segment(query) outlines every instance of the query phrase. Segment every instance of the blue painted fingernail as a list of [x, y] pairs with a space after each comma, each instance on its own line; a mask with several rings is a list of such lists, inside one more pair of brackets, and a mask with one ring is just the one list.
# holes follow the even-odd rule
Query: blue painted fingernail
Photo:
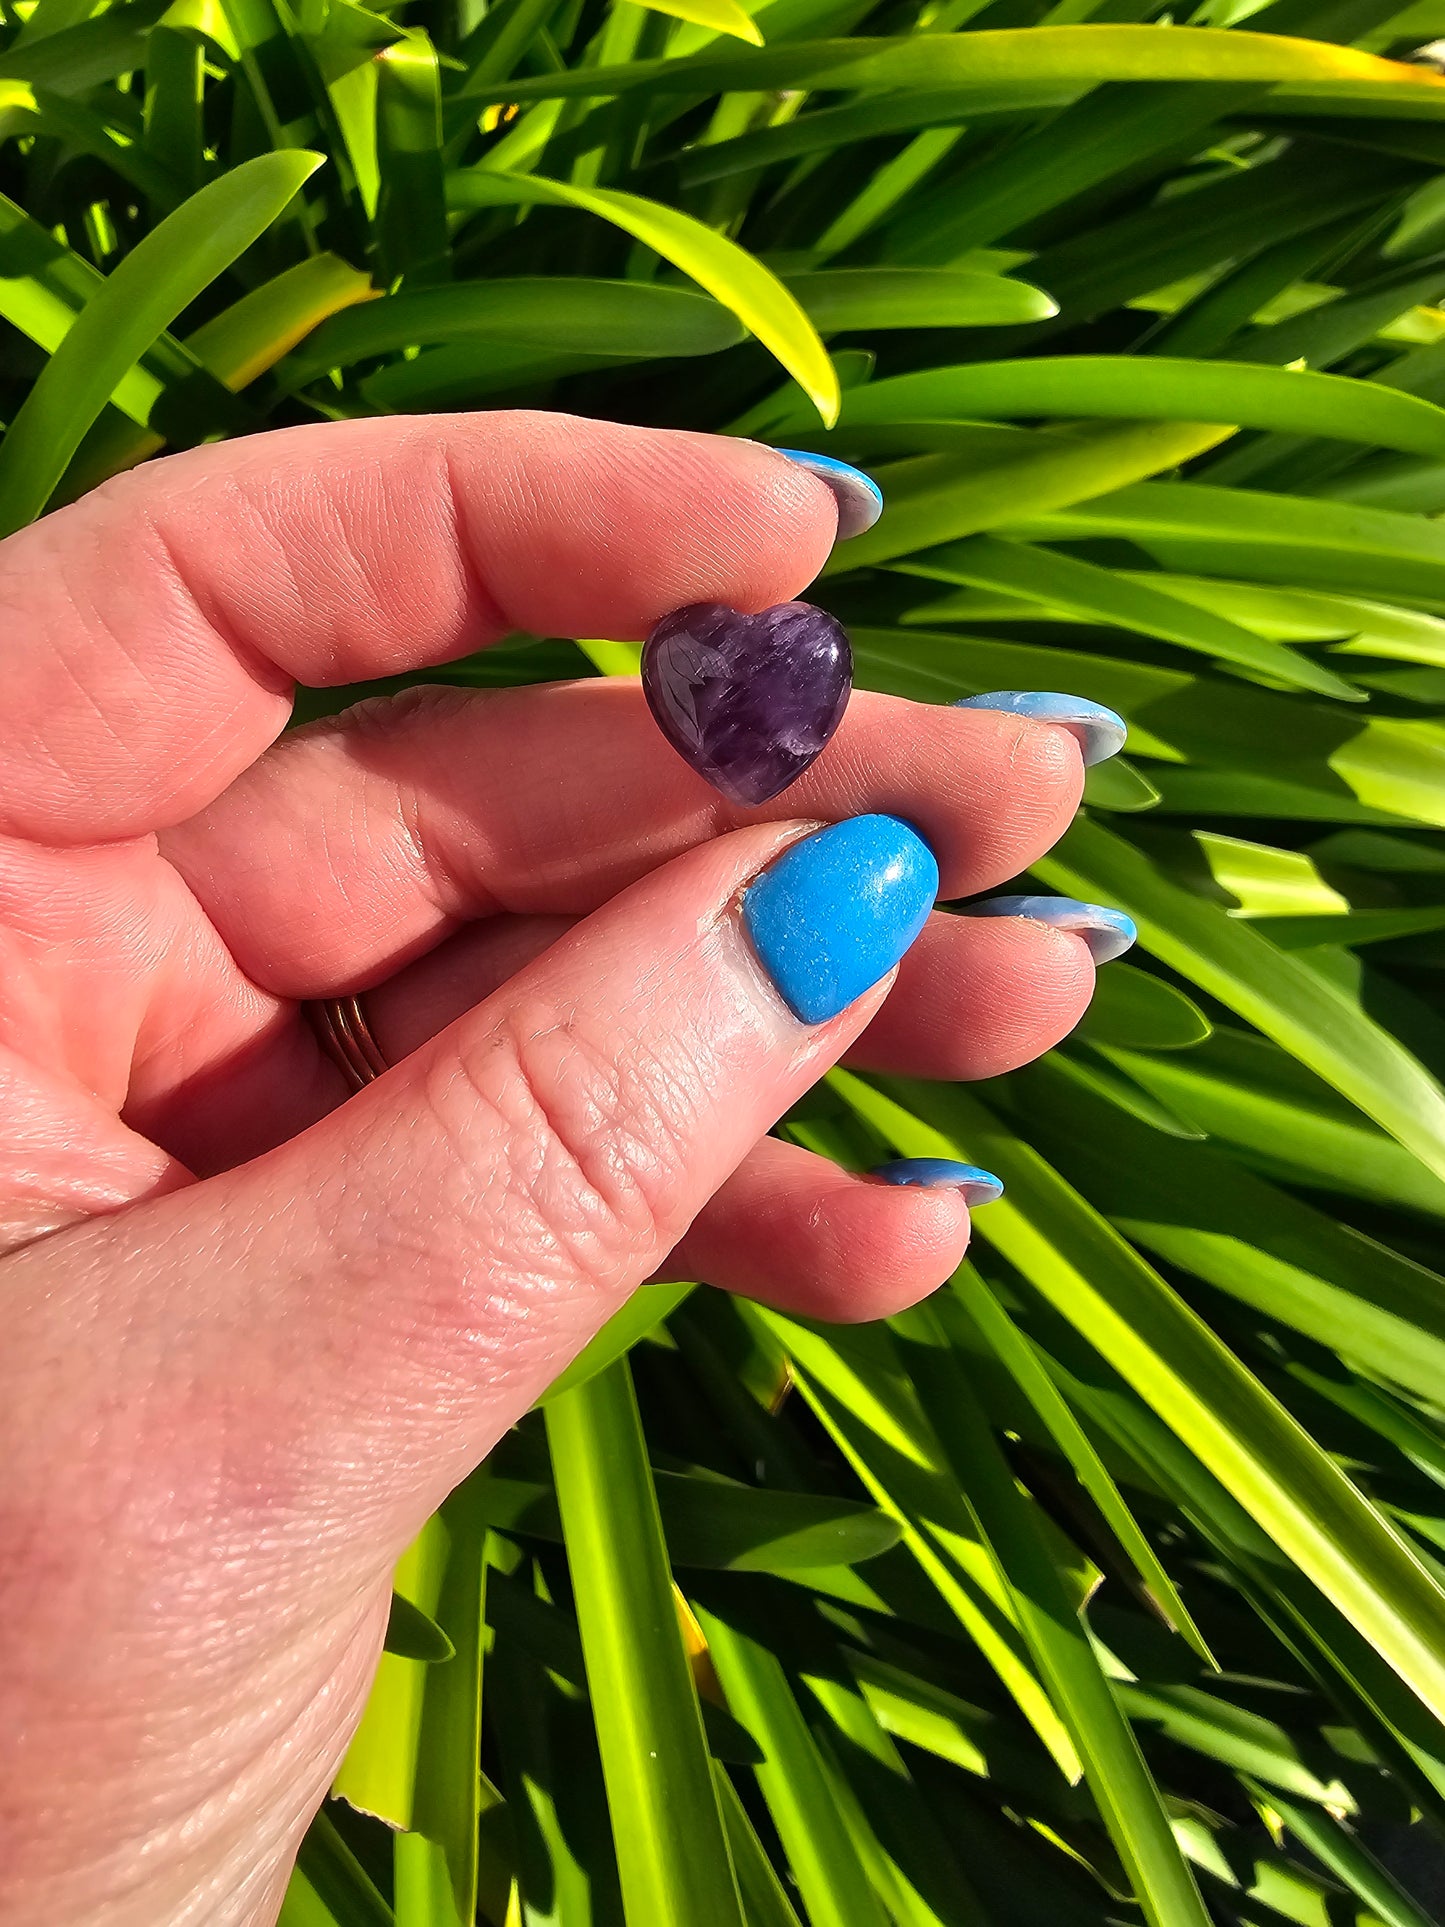
[[877, 484], [865, 473], [834, 458], [799, 450], [779, 449], [778, 453], [815, 474], [832, 490], [837, 503], [838, 517], [837, 540], [847, 540], [862, 534], [878, 521], [884, 506], [882, 493]]
[[1069, 898], [1038, 895], [1004, 895], [964, 906], [964, 914], [985, 917], [1019, 917], [1073, 932], [1084, 939], [1096, 964], [1103, 964], [1124, 954], [1136, 942], [1138, 931], [1133, 919], [1122, 911]]
[[821, 1023], [839, 1014], [890, 971], [916, 939], [936, 901], [940, 876], [932, 851], [911, 827], [896, 818], [867, 814], [840, 822], [795, 843], [749, 886], [742, 897], [743, 919], [757, 954], [785, 1002], [804, 1023]]
[[875, 1167], [871, 1175], [891, 1185], [933, 1188], [949, 1187], [959, 1190], [971, 1208], [994, 1202], [1003, 1195], [1005, 1186], [998, 1177], [980, 1167], [948, 1159], [917, 1157], [897, 1159]]
[[1127, 725], [1122, 717], [1104, 705], [1080, 697], [1055, 692], [1001, 691], [985, 693], [959, 700], [955, 706], [1010, 712], [1032, 720], [1051, 722], [1069, 729], [1079, 742], [1086, 768], [1106, 760], [1120, 752], [1127, 738]]

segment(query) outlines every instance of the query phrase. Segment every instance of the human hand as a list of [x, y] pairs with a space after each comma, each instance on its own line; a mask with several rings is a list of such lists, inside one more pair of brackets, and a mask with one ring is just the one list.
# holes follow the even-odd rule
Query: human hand
[[[705, 599], [753, 610], [795, 595], [824, 563], [836, 530], [833, 497], [808, 471], [755, 444], [502, 413], [300, 429], [190, 453], [126, 476], [0, 546], [0, 924], [1, 1260], [0, 1499], [0, 1915], [11, 1925], [266, 1922], [360, 1711], [386, 1622], [390, 1566], [424, 1520], [636, 1286], [653, 1274], [697, 1278], [826, 1317], [878, 1317], [931, 1291], [962, 1257], [968, 1213], [958, 1188], [895, 1188], [842, 1172], [766, 1131], [835, 1060], [948, 1078], [994, 1074], [1035, 1057], [1078, 1021], [1094, 980], [1086, 942], [1028, 918], [931, 917], [893, 977], [911, 907], [883, 872], [913, 842], [897, 823], [866, 844], [854, 875], [882, 908], [867, 962], [881, 980], [816, 1023], [785, 1002], [810, 958], [765, 969], [738, 904], [746, 886], [817, 825], [874, 812], [913, 824], [936, 854], [945, 898], [993, 888], [1043, 854], [1078, 806], [1083, 763], [1069, 730], [991, 710], [925, 707], [859, 693], [826, 755], [777, 803], [743, 812], [716, 798], [661, 742], [635, 684], [599, 682], [488, 692], [417, 690], [282, 737], [294, 683], [344, 684], [450, 660], [506, 633], [638, 636], [668, 609]], [[391, 1071], [355, 1096], [314, 1037], [302, 1001], [360, 992]], [[857, 917], [853, 886], [822, 905], [825, 931]], [[807, 857], [807, 888], [838, 890]]]

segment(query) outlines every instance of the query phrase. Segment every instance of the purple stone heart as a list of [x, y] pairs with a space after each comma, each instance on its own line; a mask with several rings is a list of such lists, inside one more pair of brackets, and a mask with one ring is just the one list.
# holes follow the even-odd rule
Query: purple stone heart
[[642, 681], [648, 703], [664, 735], [687, 763], [732, 801], [753, 806], [778, 795], [816, 759], [837, 728], [851, 692], [852, 652], [845, 630], [831, 614], [802, 602], [788, 602], [750, 616], [718, 604], [695, 604], [666, 615], [650, 633], [642, 654]]

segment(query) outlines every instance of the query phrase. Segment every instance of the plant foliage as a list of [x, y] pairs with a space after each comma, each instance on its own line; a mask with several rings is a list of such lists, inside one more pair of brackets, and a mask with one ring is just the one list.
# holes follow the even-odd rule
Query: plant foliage
[[[805, 445], [869, 465], [890, 504], [876, 530], [837, 553], [820, 593], [851, 626], [864, 684], [930, 702], [1001, 687], [1076, 690], [1127, 715], [1131, 755], [1091, 772], [1086, 809], [1035, 882], [1129, 910], [1142, 931], [1137, 961], [1110, 966], [1081, 1030], [1038, 1067], [975, 1089], [833, 1076], [783, 1128], [850, 1167], [908, 1153], [968, 1156], [1000, 1172], [1009, 1195], [979, 1218], [973, 1258], [934, 1302], [884, 1325], [828, 1332], [688, 1286], [645, 1290], [426, 1529], [400, 1568], [388, 1651], [367, 1715], [286, 1898], [286, 1927], [1036, 1927], [1037, 1922], [1424, 1927], [1430, 1916], [1370, 1851], [1394, 1829], [1445, 1827], [1445, 1285], [1432, 1269], [1445, 1203], [1445, 1036], [1436, 993], [1445, 952], [1445, 230], [1445, 82], [1430, 58], [1445, 0], [1205, 0], [1187, 17], [1137, 0], [315, 0], [0, 0], [0, 531], [159, 451], [299, 420], [523, 402]], [[444, 673], [477, 684], [633, 669], [628, 644], [522, 638]]]

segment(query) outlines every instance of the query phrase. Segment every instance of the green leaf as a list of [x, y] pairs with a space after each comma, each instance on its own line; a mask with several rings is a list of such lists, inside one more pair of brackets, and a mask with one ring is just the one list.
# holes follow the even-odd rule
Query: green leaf
[[934, 1311], [924, 1306], [893, 1321], [902, 1356], [980, 1524], [986, 1545], [1013, 1598], [1030, 1651], [1077, 1745], [1087, 1779], [1147, 1920], [1155, 1927], [1206, 1927], [1210, 1918], [1174, 1839], [1158, 1791], [1081, 1622], [1072, 1612], [1033, 1507], [1021, 1494]]
[[1022, 514], [1013, 532], [1023, 537], [1087, 539], [1116, 534], [1131, 538], [1168, 568], [1187, 573], [1216, 574], [1289, 584], [1305, 579], [1314, 587], [1367, 596], [1445, 601], [1445, 532], [1425, 518], [1327, 501], [1208, 486], [1202, 483], [1168, 484], [1146, 481], [1030, 521], [1032, 509]]
[[764, 1760], [754, 1770], [813, 1927], [888, 1927], [888, 1917], [867, 1878], [854, 1843], [841, 1818], [816, 1745], [777, 1657], [748, 1633], [701, 1606], [697, 1610], [728, 1706], [764, 1747]]
[[736, 0], [639, 0], [641, 4], [655, 11], [741, 39], [758, 46], [763, 45], [763, 35], [751, 17]]
[[713, 300], [686, 291], [633, 282], [518, 277], [403, 293], [354, 307], [323, 322], [290, 359], [281, 377], [291, 389], [303, 386], [327, 370], [412, 346], [479, 339], [521, 343], [545, 351], [645, 357], [716, 353], [744, 338], [732, 313]]
[[1081, 1086], [1068, 1063], [1052, 1057], [1017, 1080], [1028, 1104], [1029, 1135], [1101, 1211], [1135, 1243], [1387, 1379], [1431, 1398], [1445, 1376], [1445, 1283], [1427, 1270], [1248, 1171], [1215, 1146], [1164, 1141]]
[[164, 329], [267, 228], [321, 163], [321, 157], [300, 151], [262, 155], [197, 193], [132, 250], [85, 307], [39, 377], [0, 444], [0, 533], [9, 533], [39, 515], [83, 437], [113, 391]]
[[383, 1651], [405, 1658], [431, 1664], [445, 1663], [454, 1657], [456, 1647], [437, 1623], [403, 1594], [393, 1592]]
[[905, 1544], [1016, 1703], [1068, 1781], [1077, 1780], [1082, 1769], [1073, 1742], [1027, 1656], [1012, 1603], [980, 1539], [978, 1527], [912, 1387], [898, 1369], [881, 1327], [856, 1327], [829, 1340], [799, 1321], [749, 1307], [744, 1315], [785, 1347], [801, 1389], [879, 1506], [899, 1520]]
[[324, 1810], [314, 1816], [299, 1849], [297, 1861], [279, 1916], [278, 1927], [394, 1927], [393, 1913]]
[[1168, 879], [1144, 854], [1094, 822], [1078, 822], [1036, 870], [1052, 886], [1084, 900], [1118, 905], [1136, 919], [1144, 948], [1270, 1036], [1394, 1136], [1438, 1176], [1445, 1176], [1445, 1094], [1415, 1058], [1388, 1032], [1370, 1018], [1357, 998], [1292, 954], [1281, 952], [1242, 923]]
[[24, 81], [75, 96], [142, 65], [146, 31], [165, 13], [170, 0], [124, 0], [101, 14], [0, 53], [0, 80]]
[[226, 386], [240, 390], [277, 364], [289, 352], [344, 311], [354, 311], [358, 305], [376, 306], [371, 278], [332, 253], [312, 255], [247, 293], [187, 337], [186, 345]]
[[1200, 1127], [1132, 1076], [1126, 1055], [1103, 1046], [1092, 1049], [1075, 1045], [1061, 1046], [1061, 1054], [1076, 1077], [1108, 1101], [1114, 1108], [1140, 1120], [1156, 1131], [1169, 1136], [1199, 1141], [1206, 1135]]
[[1193, 1001], [1161, 978], [1127, 963], [1099, 974], [1088, 1010], [1077, 1033], [1095, 1044], [1113, 1045], [1133, 1050], [1168, 1051], [1187, 1049], [1207, 1039], [1213, 1029], [1208, 1019]]
[[516, 342], [490, 342], [480, 338], [425, 351], [414, 359], [394, 360], [366, 379], [359, 388], [364, 412], [383, 414], [468, 409], [479, 406], [497, 393], [523, 391], [599, 368], [621, 366], [623, 358], [541, 352]]
[[1040, 1756], [1019, 1746], [997, 1715], [964, 1700], [914, 1671], [890, 1664], [870, 1654], [849, 1650], [845, 1656], [866, 1700], [885, 1731], [913, 1746], [923, 1748], [975, 1775], [996, 1780], [1000, 1785], [1038, 1791]]
[[1227, 427], [1130, 423], [1108, 428], [1084, 428], [1076, 433], [1024, 437], [1016, 454], [983, 467], [970, 455], [928, 454], [883, 468], [876, 476], [885, 498], [884, 514], [873, 528], [835, 551], [824, 574], [871, 566], [969, 534], [1062, 508], [1117, 489], [1128, 479], [1158, 473], [1216, 445], [1234, 431]]
[[[372, 297], [370, 278], [331, 253], [311, 256], [240, 298], [175, 345], [176, 372], [160, 384], [148, 414], [153, 426], [138, 427], [112, 405], [89, 432], [66, 473], [58, 494], [67, 501], [165, 446], [162, 425], [182, 424], [196, 403], [197, 377], [206, 370], [230, 391], [242, 390], [256, 381], [327, 316]], [[160, 364], [172, 344], [167, 335], [117, 394], [132, 386], [148, 364]], [[194, 356], [194, 372], [185, 364]]]
[[659, 1498], [672, 1557], [679, 1566], [726, 1567], [736, 1571], [806, 1572], [814, 1567], [857, 1564], [880, 1555], [898, 1544], [902, 1532], [896, 1520], [853, 1501], [803, 1494], [767, 1491], [711, 1480], [683, 1479], [674, 1474], [658, 1474]]
[[182, 198], [178, 183], [171, 173], [111, 120], [76, 101], [24, 82], [0, 80], [0, 140], [29, 135], [44, 135], [97, 158], [163, 210]]
[[377, 244], [385, 282], [404, 280], [409, 288], [430, 280], [445, 279], [451, 270], [445, 196], [440, 82], [437, 52], [425, 33], [416, 28], [376, 53], [379, 193], [376, 216]]
[[639, 1288], [608, 1320], [551, 1385], [538, 1403], [543, 1404], [581, 1385], [618, 1360], [663, 1323], [683, 1303], [695, 1287], [689, 1284], [658, 1284]]
[[100, 8], [99, 0], [37, 0], [15, 38], [15, 45], [24, 46], [55, 32], [91, 18]]
[[1161, 800], [1158, 788], [1128, 759], [1116, 756], [1105, 763], [1094, 765], [1086, 771], [1083, 799], [1089, 806], [1109, 811], [1136, 813], [1154, 808]]
[[[1015, 1326], [975, 1268], [964, 1265], [951, 1281], [957, 1300], [1012, 1375], [1097, 1507], [1164, 1619], [1186, 1639], [1206, 1665], [1218, 1664], [1174, 1585], [1103, 1462], [1025, 1336]], [[957, 1306], [942, 1298], [933, 1310], [940, 1332], [945, 1336], [957, 1333]]]
[[165, 208], [197, 190], [204, 179], [204, 117], [206, 44], [193, 32], [177, 31], [164, 19], [152, 29], [146, 47], [146, 85], [144, 115], [144, 145], [147, 156], [157, 165], [165, 184], [162, 194], [154, 198], [157, 207]]
[[451, 205], [459, 209], [515, 204], [572, 206], [600, 216], [664, 257], [735, 313], [798, 382], [828, 426], [836, 419], [840, 396], [835, 370], [802, 307], [770, 270], [736, 244], [675, 209], [630, 193], [473, 169], [452, 176], [447, 188]]
[[1328, 1813], [1282, 1796], [1275, 1788], [1255, 1790], [1257, 1794], [1310, 1852], [1373, 1912], [1384, 1927], [1433, 1927], [1428, 1917], [1356, 1837]]
[[1323, 1778], [1330, 1761], [1310, 1762], [1292, 1733], [1279, 1722], [1231, 1704], [1226, 1699], [1189, 1687], [1142, 1688], [1127, 1681], [1116, 1686], [1117, 1697], [1132, 1719], [1157, 1731], [1161, 1736], [1233, 1768], [1253, 1772], [1270, 1783], [1295, 1792], [1303, 1798], [1350, 1811], [1356, 1806], [1347, 1786], [1339, 1777]]
[[[820, 331], [1005, 325], [1047, 318], [1058, 310], [1050, 297], [1026, 283], [1001, 276], [959, 270], [884, 268], [843, 269], [784, 275], [783, 279]], [[845, 395], [843, 420], [849, 419], [849, 401]], [[897, 419], [886, 414], [862, 419]]]
[[737, 1873], [748, 1927], [799, 1927], [797, 1914], [763, 1847], [729, 1776], [718, 1766], [714, 1772], [729, 1843]]
[[1338, 228], [1343, 218], [1373, 210], [1377, 218], [1419, 179], [1419, 168], [1381, 156], [1290, 145], [1243, 168], [1221, 168], [1196, 182], [1185, 221], [1170, 197], [1130, 205], [1109, 223], [1068, 231], [1040, 253], [1030, 269], [1075, 319], [1099, 315], [1120, 304], [1141, 301], [1174, 283], [1207, 280], [1238, 258], [1240, 232], [1248, 232], [1252, 249], [1295, 237], [1315, 226]]
[[1192, 848], [1182, 853], [1181, 873], [1190, 872], [1195, 854], [1202, 858], [1215, 888], [1201, 885], [1202, 892], [1256, 923], [1263, 914], [1286, 918], [1310, 913], [1325, 914], [1347, 911], [1349, 901], [1329, 884], [1306, 853], [1201, 830], [1191, 838]]
[[[386, 1650], [382, 1656], [360, 1724], [352, 1738], [332, 1786], [334, 1794], [362, 1812], [376, 1816], [392, 1828], [407, 1829], [412, 1825], [416, 1795], [418, 1755], [429, 1676], [447, 1670], [428, 1661]], [[432, 1516], [400, 1560], [393, 1576], [393, 1596], [400, 1594], [425, 1617], [435, 1622], [447, 1563], [449, 1535], [440, 1514]]]
[[[4, 197], [0, 195], [0, 314], [50, 354], [59, 348], [81, 311], [105, 288], [104, 278], [89, 264]], [[161, 432], [182, 433], [197, 439], [247, 420], [189, 348], [162, 332], [116, 386], [111, 397], [112, 409], [155, 432], [153, 442], [140, 439], [143, 452], [160, 444]]]
[[834, 150], [880, 135], [926, 128], [938, 123], [1051, 106], [1070, 97], [1067, 83], [1024, 83], [1008, 91], [983, 85], [975, 89], [953, 88], [860, 98], [842, 106], [825, 108], [731, 138], [709, 141], [686, 149], [673, 160], [681, 186], [694, 186], [811, 153]]
[[[1282, 1550], [1363, 1633], [1438, 1720], [1445, 1709], [1445, 1666], [1432, 1631], [1445, 1607], [1445, 1595], [1393, 1528], [1206, 1325], [1036, 1153], [960, 1087], [938, 1088], [893, 1086], [916, 1114], [949, 1125], [939, 1140], [998, 1171], [1009, 1187], [1005, 1197], [978, 1218], [977, 1235], [999, 1249], [1045, 1301], [1089, 1341], [1235, 1496]], [[852, 1102], [877, 1116], [880, 1100], [855, 1078], [840, 1082]]]
[[[1365, 700], [1362, 692], [1327, 669], [1279, 643], [1263, 639], [1225, 617], [1176, 597], [1142, 576], [1126, 578], [1120, 573], [1040, 546], [977, 536], [913, 558], [901, 566], [909, 573], [940, 580], [966, 582], [1166, 640], [1226, 662], [1235, 662], [1284, 682], [1353, 702]], [[937, 620], [937, 609], [923, 612]]]
[[1245, 427], [1337, 437], [1440, 458], [1445, 456], [1445, 410], [1401, 391], [1333, 375], [1263, 365], [1117, 356], [1063, 356], [928, 369], [873, 383], [845, 395], [840, 416], [843, 425], [884, 422], [1087, 416], [1229, 422]]
[[1373, 910], [1317, 916], [1255, 917], [1253, 926], [1283, 950], [1304, 950], [1337, 946], [1356, 948], [1363, 945], [1432, 932], [1445, 928], [1445, 906], [1431, 906], [1413, 910]]
[[1111, 1056], [1157, 1096], [1213, 1138], [1236, 1147], [1251, 1166], [1282, 1179], [1401, 1204], [1410, 1209], [1445, 1217], [1445, 1183], [1295, 1060], [1265, 1040], [1231, 1028], [1222, 1028], [1196, 1053], [1176, 1064], [1142, 1059], [1125, 1048]]
[[547, 1427], [608, 1796], [622, 1888], [629, 1918], [666, 1927], [745, 1927], [694, 1687], [678, 1626], [664, 1541], [628, 1367], [621, 1361], [548, 1405]]
[[410, 1830], [394, 1842], [395, 1896], [399, 1927], [471, 1927], [477, 1912], [480, 1793], [477, 1766], [480, 1751], [487, 1556], [485, 1501], [489, 1478], [485, 1466], [448, 1497], [441, 1514], [447, 1537], [446, 1559], [436, 1607], [439, 1628], [454, 1650], [452, 1661], [427, 1673], [418, 1740]]
[[[800, 1674], [801, 1683], [831, 1724], [831, 1732], [814, 1720], [814, 1731], [842, 1814], [865, 1862], [869, 1878], [894, 1920], [904, 1927], [938, 1927], [947, 1920], [961, 1920], [971, 1927], [985, 1920], [983, 1907], [907, 1763], [858, 1679], [835, 1676], [833, 1656], [824, 1649]], [[844, 1650], [843, 1661], [850, 1665], [853, 1655]]]
[[[880, 91], [953, 85], [1002, 86], [1049, 81], [1090, 85], [1105, 81], [1232, 81], [1330, 84], [1349, 93], [1383, 85], [1398, 99], [1431, 114], [1445, 114], [1445, 91], [1435, 74], [1323, 42], [1172, 26], [1088, 25], [973, 32], [956, 36], [926, 34], [898, 39], [814, 41], [792, 48], [773, 47], [753, 56], [648, 61], [547, 76], [511, 87], [511, 98], [532, 99], [574, 94], [613, 95], [637, 89], [699, 94], [795, 87]], [[502, 97], [497, 90], [467, 90], [482, 99]]]
[[590, 1710], [585, 1701], [518, 1640], [492, 1610], [491, 1595], [506, 1596], [495, 1576], [489, 1584], [489, 1620], [498, 1636], [489, 1678], [488, 1708], [499, 1742], [503, 1784], [515, 1842], [513, 1861], [515, 1880], [506, 1914], [508, 1922], [563, 1921], [574, 1927], [625, 1927], [605, 1794]]
[[[704, 1478], [672, 1472], [653, 1473], [659, 1511], [671, 1560], [678, 1567], [806, 1573], [814, 1568], [849, 1565], [880, 1556], [898, 1543], [901, 1531], [895, 1520], [855, 1501], [814, 1494], [756, 1489], [716, 1477]], [[482, 1501], [488, 1522], [502, 1529], [550, 1538], [560, 1537], [560, 1518], [551, 1494], [544, 1486], [503, 1478], [493, 1478]]]

